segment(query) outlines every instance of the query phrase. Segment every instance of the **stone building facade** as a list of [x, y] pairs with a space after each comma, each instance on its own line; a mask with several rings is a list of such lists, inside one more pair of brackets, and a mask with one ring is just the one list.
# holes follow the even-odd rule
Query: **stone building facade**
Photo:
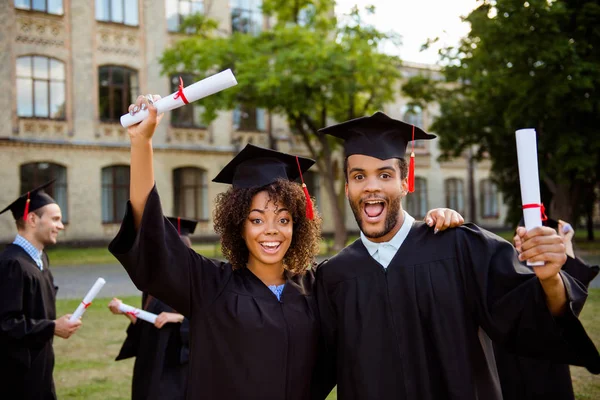
[[[58, 200], [65, 216], [66, 227], [61, 242], [107, 242], [116, 234], [127, 197], [129, 152], [127, 133], [117, 121], [131, 100], [141, 93], [172, 93], [178, 78], [163, 76], [158, 59], [166, 48], [179, 38], [176, 29], [182, 15], [198, 10], [219, 21], [221, 31], [261, 29], [265, 25], [260, 10], [260, 1], [214, 0], [210, 2], [184, 0], [3, 0], [4, 6], [0, 8], [0, 48], [0, 86], [4, 89], [0, 101], [0, 177], [0, 204], [7, 205], [19, 195], [52, 177], [57, 179], [51, 194]], [[214, 238], [211, 215], [215, 196], [227, 187], [209, 182], [246, 142], [267, 146], [266, 125], [283, 138], [279, 146], [281, 150], [308, 155], [302, 145], [289, 134], [283, 118], [266, 116], [261, 110], [240, 108], [232, 112], [222, 112], [208, 127], [201, 123], [196, 107], [188, 106], [186, 110], [166, 115], [154, 137], [156, 181], [166, 214], [196, 218], [201, 221], [195, 235], [197, 240]], [[416, 216], [431, 207], [452, 206], [471, 219], [467, 205], [467, 184], [473, 175], [477, 222], [485, 226], [500, 227], [504, 221], [504, 210], [500, 195], [488, 179], [490, 165], [480, 164], [469, 173], [467, 157], [443, 164], [436, 162], [439, 152], [434, 141], [418, 146], [417, 188], [421, 190], [405, 206]], [[406, 100], [399, 96], [395, 103], [387, 105], [384, 111], [395, 118], [408, 118], [427, 129], [436, 109], [407, 113]], [[329, 204], [316, 171], [308, 177], [312, 194], [316, 196], [323, 215], [328, 215]], [[14, 222], [9, 213], [0, 216], [0, 242], [8, 242], [14, 237]], [[429, 66], [406, 64], [404, 76], [423, 71], [435, 71]], [[357, 230], [352, 214], [347, 212], [347, 229]], [[333, 232], [333, 225], [325, 218], [324, 233]]]

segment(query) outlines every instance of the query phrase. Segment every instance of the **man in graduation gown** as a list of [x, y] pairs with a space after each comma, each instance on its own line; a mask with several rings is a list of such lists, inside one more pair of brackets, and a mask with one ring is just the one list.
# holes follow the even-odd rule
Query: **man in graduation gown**
[[64, 228], [60, 209], [56, 202], [42, 190], [52, 182], [50, 182], [21, 196], [0, 213], [11, 210], [17, 226], [18, 233], [13, 243], [8, 245], [0, 255], [0, 398], [13, 399], [28, 399], [43, 400], [56, 398], [52, 374], [54, 365], [53, 335], [68, 338], [80, 327], [81, 321], [70, 322], [68, 314], [56, 320], [55, 299], [57, 288], [54, 284], [45, 247], [56, 243], [58, 232]]
[[[507, 351], [499, 344], [494, 343], [494, 353], [504, 399], [519, 400], [544, 400], [548, 399], [563, 400], [575, 400], [569, 365], [554, 362], [518, 356]], [[557, 230], [559, 234], [564, 240], [566, 248], [567, 260], [562, 269], [564, 271], [587, 287], [598, 274], [600, 270], [599, 266], [588, 264], [580, 258], [575, 256], [571, 239], [575, 232], [569, 224], [549, 218], [543, 224]], [[514, 239], [515, 248], [520, 251], [520, 239], [517, 234]], [[520, 226], [524, 226], [522, 220]]]
[[502, 398], [491, 347], [482, 342], [478, 334], [479, 326], [495, 341], [520, 354], [583, 365], [595, 373], [600, 372], [600, 356], [577, 318], [586, 297], [585, 287], [565, 273], [559, 271], [566, 258], [562, 241], [550, 228], [537, 228], [526, 233], [522, 227], [519, 233], [523, 241], [521, 260], [545, 261], [545, 266], [533, 269], [520, 262], [513, 246], [500, 238], [472, 224], [435, 234], [402, 210], [400, 201], [409, 191], [410, 182], [404, 157], [407, 145], [412, 140], [434, 138], [417, 128], [377, 112], [372, 116], [353, 120], [320, 130], [343, 139], [346, 158], [347, 196], [361, 231], [361, 237], [319, 268], [317, 274], [317, 297], [326, 350], [329, 356], [330, 386], [337, 382], [338, 399], [418, 400], [449, 399], [466, 400]]

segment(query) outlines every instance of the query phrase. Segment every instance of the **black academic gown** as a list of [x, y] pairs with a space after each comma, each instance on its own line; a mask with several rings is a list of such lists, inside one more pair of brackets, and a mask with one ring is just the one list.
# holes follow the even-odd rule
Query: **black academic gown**
[[53, 340], [56, 315], [55, 305], [57, 288], [54, 284], [52, 273], [50, 272], [48, 258], [45, 252], [42, 257], [44, 269], [40, 270], [36, 263], [20, 246], [9, 244], [0, 255], [0, 394], [0, 398], [14, 399], [41, 400], [56, 399], [54, 384], [52, 375], [54, 364]]
[[[189, 353], [189, 320], [185, 317], [182, 323], [167, 323], [160, 329], [145, 321], [138, 319], [135, 324], [130, 324], [127, 330], [127, 337], [116, 360], [126, 359], [132, 357], [136, 357], [132, 382], [132, 400], [180, 400], [185, 399]], [[163, 312], [175, 312], [172, 308], [155, 298], [149, 298], [145, 295], [141, 304], [148, 303], [144, 310], [158, 315]]]
[[[517, 400], [575, 400], [569, 366], [565, 364], [561, 364], [548, 361], [517, 356], [507, 351], [500, 345], [494, 343], [494, 352], [504, 399]], [[588, 265], [580, 259], [568, 257], [567, 261], [562, 269], [587, 287], [599, 272], [599, 267]]]
[[583, 364], [595, 372], [600, 372], [600, 356], [575, 315], [579, 312], [587, 294], [584, 287], [566, 274], [562, 273], [569, 299], [569, 311], [556, 322], [547, 308], [542, 287], [531, 269], [516, 261], [513, 245], [471, 224], [434, 235], [431, 229], [421, 222], [415, 222], [402, 245], [386, 270], [374, 260], [359, 239], [318, 268], [317, 276], [317, 296], [330, 366], [330, 388], [337, 380], [339, 400], [383, 400], [500, 399], [501, 395], [494, 364], [488, 358], [478, 336], [480, 326], [495, 340], [521, 354], [550, 357], [570, 363]]
[[209, 399], [304, 400], [310, 397], [311, 376], [315, 363], [319, 333], [316, 304], [312, 294], [314, 278], [311, 271], [302, 276], [288, 276], [280, 301], [248, 268], [233, 270], [231, 264], [205, 258], [185, 246], [173, 226], [163, 215], [155, 187], [149, 195], [137, 235], [133, 223], [130, 203], [120, 231], [108, 248], [118, 258], [138, 288], [160, 299], [190, 319], [190, 370], [187, 399]]

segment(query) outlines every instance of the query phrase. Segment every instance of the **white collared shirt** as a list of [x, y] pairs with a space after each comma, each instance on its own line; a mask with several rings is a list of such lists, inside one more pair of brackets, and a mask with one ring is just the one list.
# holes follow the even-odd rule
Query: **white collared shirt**
[[404, 220], [400, 229], [389, 242], [376, 243], [371, 241], [364, 235], [362, 231], [360, 233], [360, 237], [363, 244], [366, 248], [371, 256], [385, 268], [387, 268], [393, 258], [408, 235], [415, 219], [403, 210]]

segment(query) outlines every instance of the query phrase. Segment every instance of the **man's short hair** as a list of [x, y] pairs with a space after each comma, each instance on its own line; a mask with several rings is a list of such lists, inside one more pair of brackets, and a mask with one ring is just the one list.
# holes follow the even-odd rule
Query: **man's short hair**
[[[18, 230], [22, 230], [26, 228], [25, 221], [24, 222], [23, 218], [20, 218], [16, 220], [15, 221], [16, 225]], [[41, 218], [42, 217], [44, 213], [45, 207], [42, 207], [31, 212], [37, 215], [37, 216]]]
[[[408, 166], [406, 162], [403, 158], [396, 158], [397, 164], [400, 170], [401, 174], [401, 179], [405, 179], [407, 177], [408, 173]], [[348, 158], [347, 156], [344, 160], [344, 173], [346, 181], [347, 183], [348, 181]]]

